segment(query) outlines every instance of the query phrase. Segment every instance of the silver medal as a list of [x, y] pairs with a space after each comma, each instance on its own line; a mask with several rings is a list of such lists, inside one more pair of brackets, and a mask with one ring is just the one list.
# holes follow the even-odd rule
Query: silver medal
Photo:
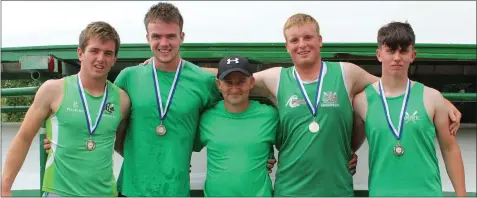
[[309, 128], [310, 132], [315, 133], [319, 131], [319, 124], [315, 121], [313, 121], [313, 122], [309, 124]]
[[165, 135], [167, 131], [164, 125], [160, 124], [162, 125], [159, 125], [156, 129], [156, 133], [161, 136]]
[[404, 147], [399, 144], [395, 146], [394, 149], [394, 154], [397, 156], [402, 156], [404, 153]]
[[86, 149], [90, 151], [93, 151], [95, 149], [96, 145], [96, 143], [91, 139], [90, 139], [86, 142], [85, 147]]

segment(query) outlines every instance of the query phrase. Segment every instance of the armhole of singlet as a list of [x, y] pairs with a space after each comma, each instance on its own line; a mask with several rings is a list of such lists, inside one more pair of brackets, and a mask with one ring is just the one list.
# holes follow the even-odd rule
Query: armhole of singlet
[[274, 94], [274, 96], [278, 107], [279, 100], [278, 102], [279, 98], [278, 94], [279, 92], [280, 82], [281, 74], [283, 70], [283, 67], [280, 67], [279, 72], [276, 73], [278, 73], [278, 77], [276, 82], [277, 82], [276, 88], [275, 93], [276, 91], [275, 95], [273, 92], [272, 95]]
[[346, 79], [344, 71], [344, 68], [342, 62], [339, 62], [341, 70], [341, 73], [343, 81], [344, 86], [346, 91], [347, 97], [352, 107], [353, 107], [351, 98], [350, 98], [349, 94], [348, 90], [349, 91], [346, 83]]

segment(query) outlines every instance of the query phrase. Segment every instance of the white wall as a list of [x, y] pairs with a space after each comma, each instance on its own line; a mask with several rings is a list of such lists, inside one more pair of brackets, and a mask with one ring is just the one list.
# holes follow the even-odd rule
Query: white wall
[[[249, 1], [237, 2], [181, 2], [172, 2], [181, 10], [185, 20], [186, 42], [200, 43], [209, 42], [283, 42], [282, 27], [287, 18], [295, 13], [301, 12], [311, 14], [319, 21], [325, 42], [375, 42], [377, 30], [383, 25], [391, 21], [409, 21], [413, 27], [417, 36], [417, 43], [457, 43], [476, 44], [476, 2], [342, 2], [324, 2], [320, 1], [292, 2], [253, 2]], [[31, 1], [25, 2], [8, 1], [2, 3], [2, 47], [71, 44], [77, 44], [80, 31], [90, 22], [98, 20], [103, 20], [112, 24], [120, 32], [122, 43], [145, 43], [145, 31], [143, 23], [143, 18], [149, 7], [153, 5], [156, 1], [135, 2], [129, 1], [111, 2], [99, 2], [91, 1], [85, 2], [67, 1], [35, 2]]]

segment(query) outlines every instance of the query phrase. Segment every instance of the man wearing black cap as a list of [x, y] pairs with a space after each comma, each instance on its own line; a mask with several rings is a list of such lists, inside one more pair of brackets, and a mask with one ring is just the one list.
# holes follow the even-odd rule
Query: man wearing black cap
[[267, 167], [263, 165], [273, 154], [273, 146], [279, 121], [277, 109], [270, 106], [249, 99], [249, 94], [254, 85], [253, 69], [246, 58], [239, 56], [231, 56], [222, 59], [219, 63], [216, 83], [223, 96], [224, 100], [219, 101], [215, 106], [205, 111], [201, 116], [199, 127], [200, 134], [196, 140], [195, 151], [200, 151], [205, 145], [207, 149], [207, 175], [204, 188], [204, 196], [272, 196], [272, 184]]

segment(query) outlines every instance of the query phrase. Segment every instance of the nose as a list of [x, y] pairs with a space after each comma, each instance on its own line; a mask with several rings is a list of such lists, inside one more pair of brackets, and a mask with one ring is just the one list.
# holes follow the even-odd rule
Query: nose
[[397, 63], [400, 59], [401, 60], [402, 57], [400, 52], [398, 51], [396, 51], [393, 56], [393, 61], [394, 59]]
[[300, 39], [299, 42], [299, 48], [305, 48], [307, 46], [306, 42], [302, 39]]

